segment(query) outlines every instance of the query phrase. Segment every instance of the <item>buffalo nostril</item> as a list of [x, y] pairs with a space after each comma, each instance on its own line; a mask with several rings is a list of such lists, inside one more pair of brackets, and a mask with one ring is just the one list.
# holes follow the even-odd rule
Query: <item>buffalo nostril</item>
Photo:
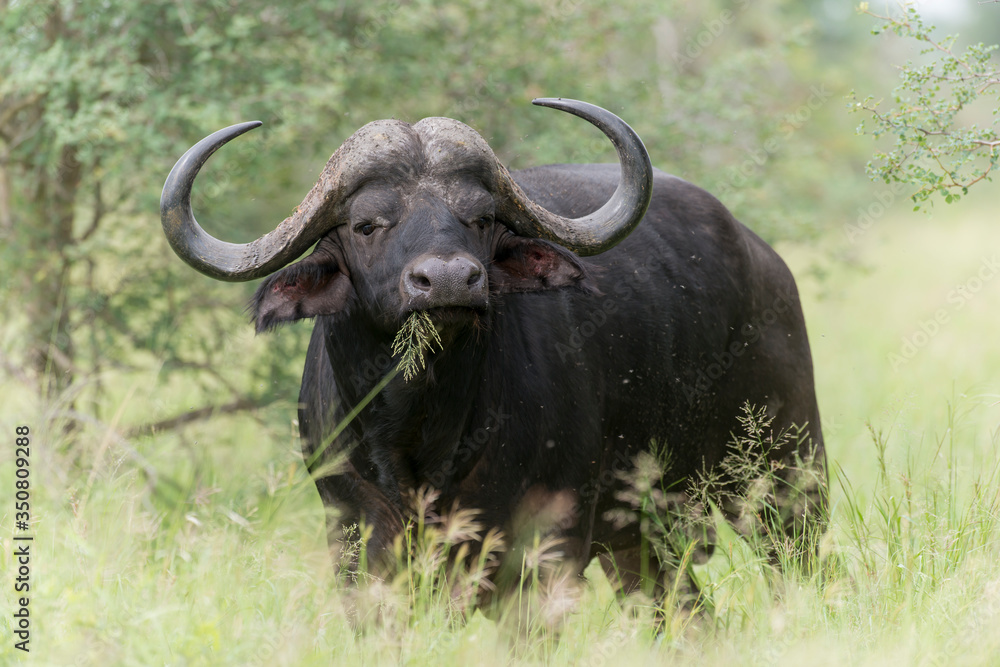
[[411, 275], [411, 284], [418, 288], [425, 290], [429, 290], [431, 287], [431, 281], [427, 276], [422, 274], [415, 273]]
[[483, 276], [481, 271], [476, 267], [474, 266], [466, 283], [470, 287], [474, 287], [478, 285], [482, 280]]

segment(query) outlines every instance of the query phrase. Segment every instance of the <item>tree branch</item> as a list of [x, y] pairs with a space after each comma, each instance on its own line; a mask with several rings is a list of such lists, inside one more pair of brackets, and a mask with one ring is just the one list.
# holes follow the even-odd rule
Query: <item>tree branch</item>
[[80, 242], [87, 241], [97, 230], [106, 210], [102, 195], [101, 181], [98, 179], [95, 183], [94, 200], [95, 198], [94, 208], [91, 223], [89, 227], [78, 240]]
[[6, 127], [20, 111], [34, 104], [42, 98], [42, 94], [37, 92], [29, 95], [0, 109], [0, 137], [9, 142], [13, 134], [6, 133]]
[[207, 419], [215, 415], [228, 414], [257, 409], [271, 404], [259, 399], [243, 397], [226, 404], [207, 406], [181, 414], [171, 418], [151, 423], [130, 427], [125, 433], [125, 438], [131, 438], [139, 435], [152, 434], [175, 429], [194, 422]]

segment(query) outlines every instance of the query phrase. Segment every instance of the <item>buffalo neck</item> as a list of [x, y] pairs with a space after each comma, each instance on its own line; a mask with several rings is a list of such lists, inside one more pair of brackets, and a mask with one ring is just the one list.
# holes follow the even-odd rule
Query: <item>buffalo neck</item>
[[[463, 436], [485, 408], [479, 404], [486, 360], [495, 336], [492, 330], [498, 319], [487, 315], [479, 326], [469, 326], [443, 336], [444, 349], [428, 354], [426, 367], [408, 381], [398, 372], [358, 415], [351, 429], [366, 446], [381, 469], [395, 479], [401, 488], [417, 488], [426, 484], [441, 490], [447, 498], [479, 457], [455, 462], [455, 456]], [[358, 336], [359, 318], [331, 318], [327, 331], [327, 347], [345, 414], [360, 402], [396, 365], [398, 358], [391, 355], [392, 337], [369, 324], [363, 336]]]

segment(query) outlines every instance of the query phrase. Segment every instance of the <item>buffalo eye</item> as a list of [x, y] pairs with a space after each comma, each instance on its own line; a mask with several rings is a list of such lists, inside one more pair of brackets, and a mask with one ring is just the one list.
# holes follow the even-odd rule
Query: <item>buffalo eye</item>
[[480, 217], [475, 221], [475, 225], [482, 229], [493, 223], [494, 218], [492, 214], [487, 214]]
[[381, 228], [383, 229], [391, 227], [390, 221], [380, 215], [372, 217], [364, 216], [361, 219], [366, 221], [358, 222], [354, 227], [354, 231], [365, 236], [371, 236], [377, 230]]

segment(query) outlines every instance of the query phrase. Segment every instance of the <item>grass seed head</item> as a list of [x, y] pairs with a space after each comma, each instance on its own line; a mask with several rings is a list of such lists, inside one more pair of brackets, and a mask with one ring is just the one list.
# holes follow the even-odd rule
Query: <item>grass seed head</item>
[[404, 381], [409, 381], [415, 377], [419, 371], [426, 368], [426, 360], [425, 355], [436, 346], [439, 351], [443, 349], [442, 341], [427, 311], [414, 311], [409, 316], [395, 337], [393, 344], [393, 353], [402, 355], [397, 368], [403, 372]]

